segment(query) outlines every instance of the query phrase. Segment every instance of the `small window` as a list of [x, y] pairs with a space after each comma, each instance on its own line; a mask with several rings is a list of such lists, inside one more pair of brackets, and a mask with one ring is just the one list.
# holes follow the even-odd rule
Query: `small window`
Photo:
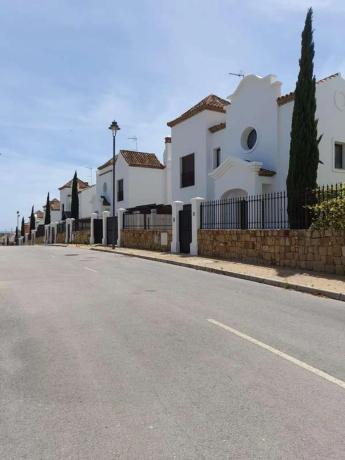
[[123, 184], [123, 179], [121, 179], [117, 181], [117, 200], [118, 202], [123, 201], [124, 197]]
[[334, 165], [335, 169], [345, 169], [344, 146], [344, 144], [339, 143], [335, 143], [335, 151], [334, 149], [335, 154], [334, 161]]
[[214, 160], [213, 165], [214, 163], [214, 168], [217, 168], [221, 163], [221, 148], [216, 148], [214, 151]]
[[247, 127], [243, 132], [241, 136], [241, 143], [242, 147], [245, 151], [249, 151], [253, 150], [257, 143], [257, 131], [252, 127]]
[[103, 194], [105, 195], [107, 192], [107, 184], [105, 181], [103, 184]]
[[192, 186], [195, 184], [195, 166], [194, 153], [185, 156], [181, 158], [181, 186], [182, 188]]

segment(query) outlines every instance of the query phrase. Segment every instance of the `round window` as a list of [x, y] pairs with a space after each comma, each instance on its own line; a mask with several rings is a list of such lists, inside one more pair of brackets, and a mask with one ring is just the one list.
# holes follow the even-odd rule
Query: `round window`
[[255, 146], [257, 142], [257, 131], [252, 127], [247, 127], [243, 132], [241, 138], [241, 142], [243, 149], [247, 151], [251, 151]]
[[247, 147], [250, 151], [255, 145], [257, 140], [257, 133], [255, 129], [252, 129], [249, 133], [247, 137]]

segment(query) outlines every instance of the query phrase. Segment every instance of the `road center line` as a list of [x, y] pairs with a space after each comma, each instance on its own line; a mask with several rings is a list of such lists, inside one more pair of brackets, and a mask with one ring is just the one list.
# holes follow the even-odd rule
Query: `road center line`
[[84, 267], [84, 269], [90, 271], [94, 272], [98, 272], [98, 271], [88, 267]]
[[331, 375], [304, 362], [266, 344], [256, 339], [233, 328], [224, 324], [213, 319], [208, 319], [207, 321], [215, 325], [220, 327], [229, 332], [268, 351], [316, 375], [340, 387], [345, 390], [345, 382]]

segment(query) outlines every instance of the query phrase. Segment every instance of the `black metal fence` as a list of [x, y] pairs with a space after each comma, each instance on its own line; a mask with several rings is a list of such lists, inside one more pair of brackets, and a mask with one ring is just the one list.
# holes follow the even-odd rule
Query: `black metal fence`
[[74, 221], [75, 225], [75, 229], [76, 231], [85, 230], [90, 230], [91, 226], [91, 219], [89, 218], [83, 218]]
[[36, 235], [37, 239], [39, 237], [43, 237], [45, 234], [45, 229], [44, 225], [38, 225], [37, 229], [36, 230]]
[[309, 206], [326, 200], [345, 195], [343, 186], [340, 183], [335, 185], [324, 186], [314, 191], [308, 191], [301, 193], [297, 193], [290, 195], [289, 200], [286, 192], [278, 192], [267, 194], [237, 197], [221, 200], [206, 201], [201, 204], [200, 223], [200, 229], [270, 229], [309, 228], [312, 220], [312, 213]]
[[57, 232], [58, 234], [65, 233], [66, 231], [66, 223], [67, 222], [63, 221], [57, 224]]
[[147, 213], [142, 213], [137, 212], [133, 213], [125, 213], [123, 216], [123, 229], [144, 229], [148, 230], [152, 229], [157, 230], [170, 230], [172, 227], [172, 217], [171, 213], [169, 214]]

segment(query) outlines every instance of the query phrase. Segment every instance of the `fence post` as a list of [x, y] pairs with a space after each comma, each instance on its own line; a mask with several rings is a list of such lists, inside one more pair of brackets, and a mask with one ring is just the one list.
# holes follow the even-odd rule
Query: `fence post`
[[70, 243], [73, 243], [74, 240], [73, 225], [75, 221], [75, 218], [70, 218]]
[[54, 230], [54, 237], [52, 243], [55, 244], [57, 243], [57, 229], [58, 223], [56, 222], [55, 221], [52, 225], [52, 230]]
[[67, 218], [65, 221], [65, 243], [68, 244], [69, 242], [69, 226], [70, 218]]
[[172, 233], [171, 252], [174, 253], [179, 253], [180, 251], [179, 230], [179, 211], [183, 209], [184, 202], [180, 201], [174, 201], [172, 204]]
[[102, 245], [107, 245], [107, 219], [110, 215], [110, 212], [108, 211], [103, 211], [103, 230]]
[[122, 235], [124, 214], [126, 210], [127, 209], [121, 208], [119, 208], [118, 211], [118, 222], [117, 220], [118, 226], [118, 235], [117, 246], [120, 247], [122, 246]]
[[196, 256], [198, 255], [198, 231], [200, 227], [200, 213], [201, 203], [206, 200], [203, 200], [205, 199], [200, 197], [196, 197], [191, 199], [191, 203], [192, 225], [192, 240], [190, 246], [190, 254]]
[[36, 230], [31, 230], [31, 244], [33, 245], [35, 244]]
[[96, 212], [91, 214], [90, 231], [90, 245], [93, 245], [94, 243], [94, 220], [97, 219], [98, 214]]

